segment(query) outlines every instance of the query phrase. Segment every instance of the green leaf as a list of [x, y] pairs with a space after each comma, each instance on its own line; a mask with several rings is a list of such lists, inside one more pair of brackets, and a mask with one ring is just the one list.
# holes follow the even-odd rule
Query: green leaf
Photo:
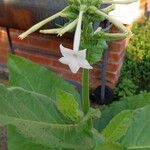
[[103, 144], [94, 149], [95, 150], [124, 150], [124, 149], [120, 144], [116, 143], [107, 142]]
[[92, 138], [90, 134], [86, 132], [77, 124], [70, 124], [57, 109], [55, 102], [50, 98], [44, 95], [38, 94], [34, 92], [30, 92], [25, 90], [21, 88], [8, 88], [8, 90], [5, 86], [1, 85], [0, 86], [0, 124], [8, 128], [8, 140], [9, 150], [17, 150], [21, 149], [28, 150], [23, 147], [28, 147], [29, 143], [34, 148], [29, 150], [35, 150], [38, 145], [42, 148], [38, 150], [56, 149], [64, 148], [65, 149], [81, 149], [86, 150], [92, 146]]
[[115, 142], [121, 139], [126, 133], [132, 122], [132, 118], [133, 112], [129, 110], [124, 110], [126, 111], [123, 111], [115, 116], [109, 123], [106, 127], [102, 132], [103, 136], [109, 141], [111, 141]]
[[27, 59], [12, 55], [10, 55], [9, 58], [9, 70], [10, 80], [9, 85], [12, 86], [16, 86], [21, 87], [27, 90], [36, 92], [41, 94], [46, 95], [50, 97], [54, 100], [56, 100], [56, 92], [58, 88], [69, 93], [71, 93], [78, 102], [80, 104], [81, 102], [80, 97], [78, 93], [75, 89], [73, 85], [71, 85], [64, 80], [60, 77], [43, 67], [37, 64], [35, 64], [28, 60]]
[[64, 116], [72, 121], [77, 123], [78, 122], [80, 121], [82, 116], [83, 116], [83, 114], [79, 109], [79, 105], [72, 95], [69, 93], [65, 92], [61, 90], [59, 90], [57, 94], [57, 99], [56, 104], [58, 109]]
[[104, 129], [113, 117], [122, 111], [127, 109], [130, 110], [134, 110], [138, 108], [143, 107], [150, 104], [150, 93], [143, 93], [138, 95], [125, 98], [123, 100], [114, 102], [114, 103], [109, 106], [107, 106], [102, 110], [102, 114], [100, 119], [99, 120], [95, 120], [94, 123], [96, 128], [101, 131]]
[[100, 33], [102, 34], [98, 36], [93, 33], [93, 28], [91, 23], [90, 25], [88, 24], [87, 23], [85, 29], [87, 29], [83, 31], [83, 36], [81, 40], [81, 47], [82, 49], [86, 49], [88, 50], [87, 54], [89, 63], [92, 64], [94, 64], [100, 61], [102, 58], [104, 50], [105, 49], [107, 48], [107, 44], [103, 33]]
[[133, 122], [125, 136], [122, 138], [121, 143], [129, 150], [150, 150], [150, 105], [142, 108], [140, 108], [134, 111], [133, 116]]
[[27, 91], [21, 88], [18, 88], [14, 87], [6, 89], [5, 86], [1, 85], [0, 86], [0, 115], [5, 115], [11, 117], [16, 117], [34, 121], [38, 121], [52, 123], [59, 123], [63, 124], [66, 123], [65, 119], [62, 119], [59, 112], [58, 112], [55, 104], [53, 100], [50, 98], [46, 96], [33, 92]]

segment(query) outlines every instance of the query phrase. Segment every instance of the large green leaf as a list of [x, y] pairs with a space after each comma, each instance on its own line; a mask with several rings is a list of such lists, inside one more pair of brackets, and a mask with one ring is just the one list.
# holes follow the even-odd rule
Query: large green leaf
[[41, 94], [46, 95], [50, 97], [55, 100], [56, 98], [56, 91], [59, 89], [63, 90], [72, 94], [75, 98], [80, 104], [80, 97], [78, 93], [74, 87], [65, 81], [65, 80], [58, 76], [54, 73], [41, 66], [37, 64], [35, 64], [28, 60], [27, 59], [12, 55], [10, 55], [9, 58], [9, 70], [10, 80], [9, 84], [10, 86], [14, 86], [21, 87], [27, 90], [36, 92]]
[[58, 111], [55, 102], [48, 97], [44, 95], [38, 94], [34, 92], [30, 92], [25, 90], [21, 88], [8, 88], [8, 89], [4, 86], [0, 84], [0, 124], [8, 128], [8, 140], [9, 150], [28, 150], [23, 147], [28, 147], [29, 143], [33, 149], [29, 150], [35, 150], [38, 145], [42, 148], [38, 150], [43, 150], [59, 148], [74, 149], [84, 149], [86, 150], [92, 146], [92, 137], [89, 133], [85, 132], [83, 128], [78, 124], [73, 124], [69, 123], [67, 119]]
[[150, 105], [142, 108], [140, 108], [134, 111], [133, 116], [133, 122], [128, 131], [121, 141], [122, 144], [129, 150], [150, 150]]
[[102, 132], [102, 133], [107, 140], [110, 141], [116, 142], [122, 138], [126, 133], [132, 122], [133, 114], [134, 113], [130, 110], [126, 110], [124, 111], [123, 111], [115, 116], [106, 127]]
[[64, 116], [72, 121], [77, 123], [78, 122], [82, 119], [80, 118], [83, 117], [83, 112], [79, 110], [79, 106], [77, 102], [72, 95], [68, 93], [61, 90], [59, 90], [57, 94], [57, 99], [56, 104], [58, 109]]
[[116, 143], [107, 142], [95, 148], [94, 150], [124, 150], [124, 148], [122, 147], [123, 146], [117, 143]]
[[129, 110], [133, 110], [138, 108], [143, 107], [150, 104], [150, 93], [145, 93], [143, 94], [142, 94], [126, 98], [123, 99], [123, 100], [115, 102], [109, 106], [106, 106], [102, 112], [101, 118], [99, 120], [95, 120], [94, 123], [95, 123], [95, 127], [99, 130], [102, 131], [114, 116], [115, 116], [122, 111], [127, 109]]

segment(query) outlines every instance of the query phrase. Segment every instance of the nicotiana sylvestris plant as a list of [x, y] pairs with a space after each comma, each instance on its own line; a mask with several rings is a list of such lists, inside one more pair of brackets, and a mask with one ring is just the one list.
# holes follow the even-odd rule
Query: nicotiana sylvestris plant
[[[76, 28], [74, 39], [73, 50], [71, 50], [60, 45], [60, 49], [63, 57], [58, 60], [62, 63], [69, 65], [72, 72], [75, 73], [79, 70], [80, 67], [83, 68], [82, 88], [82, 101], [83, 105], [82, 105], [84, 113], [87, 114], [89, 110], [90, 106], [89, 99], [89, 69], [93, 69], [91, 65], [98, 62], [101, 58], [103, 50], [107, 47], [106, 41], [111, 39], [115, 40], [122, 39], [129, 37], [132, 35], [131, 31], [126, 28], [123, 24], [112, 18], [107, 14], [114, 9], [114, 4], [127, 4], [137, 1], [135, 0], [116, 1], [108, 0], [67, 0], [68, 6], [61, 11], [50, 17], [49, 17], [35, 25], [25, 32], [20, 35], [18, 38], [23, 39], [40, 28], [47, 23], [59, 17], [66, 17], [69, 21], [64, 26], [60, 28], [52, 29], [40, 30], [40, 33], [49, 34], [57, 34], [61, 36], [67, 32], [71, 31]], [[109, 20], [113, 24], [120, 29], [123, 33], [106, 33], [100, 28], [93, 32], [93, 22], [100, 22], [105, 19]], [[102, 4], [109, 4], [111, 5], [101, 10], [100, 8]], [[80, 47], [85, 50], [79, 50]], [[89, 125], [92, 126], [90, 120]], [[82, 42], [80, 46], [80, 41]], [[81, 39], [80, 38], [81, 35]]]
[[[68, 83], [45, 68], [33, 63], [28, 60], [13, 55], [9, 57], [9, 64], [10, 80], [8, 86], [0, 85], [0, 125], [7, 127], [8, 150], [123, 150], [124, 148], [129, 150], [136, 149], [145, 150], [150, 148], [149, 136], [150, 130], [149, 126], [150, 115], [149, 117], [150, 109], [150, 103], [149, 94], [144, 94], [129, 98], [123, 101], [115, 103], [100, 113], [99, 109], [94, 109], [90, 107], [89, 96], [89, 73], [92, 68], [92, 65], [98, 62], [101, 58], [103, 51], [107, 46], [106, 41], [123, 39], [132, 35], [132, 33], [119, 22], [109, 16], [107, 13], [114, 9], [114, 4], [126, 4], [136, 1], [134, 0], [119, 1], [105, 0], [67, 0], [68, 6], [63, 10], [52, 16], [47, 18], [34, 26], [18, 37], [23, 39], [40, 28], [47, 23], [59, 17], [65, 17], [70, 21], [60, 28], [52, 29], [40, 30], [41, 33], [50, 34], [57, 34], [61, 36], [67, 32], [75, 30], [73, 50], [65, 47], [61, 43], [60, 50], [63, 56], [58, 60], [62, 63], [68, 65], [72, 72], [75, 73], [81, 68], [83, 68], [82, 83], [82, 101], [80, 96], [73, 86]], [[108, 30], [99, 28], [97, 30], [93, 30], [93, 23], [102, 21], [106, 19], [108, 20], [113, 24], [119, 28], [122, 32], [120, 33], [110, 33], [104, 31]], [[100, 9], [101, 4], [110, 4], [107, 8]], [[95, 118], [100, 118], [99, 120], [95, 122]], [[142, 126], [142, 122], [146, 123]]]

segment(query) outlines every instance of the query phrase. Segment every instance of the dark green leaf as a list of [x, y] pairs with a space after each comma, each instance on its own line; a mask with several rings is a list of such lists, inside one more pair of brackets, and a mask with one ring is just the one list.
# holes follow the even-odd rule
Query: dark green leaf
[[140, 108], [134, 111], [133, 116], [133, 122], [125, 136], [122, 138], [121, 143], [129, 150], [150, 150], [150, 105], [142, 108]]
[[100, 119], [95, 121], [95, 126], [99, 131], [103, 130], [113, 117], [119, 113], [120, 112], [127, 109], [129, 110], [133, 110], [150, 104], [150, 93], [145, 93], [143, 94], [142, 94], [126, 98], [122, 99], [124, 100], [114, 102], [114, 103], [109, 106], [106, 106], [104, 110], [102, 110], [102, 114]]
[[9, 68], [10, 80], [9, 85], [12, 86], [16, 86], [24, 88], [24, 89], [45, 95], [46, 95], [50, 97], [54, 100], [56, 100], [56, 92], [59, 88], [60, 89], [69, 93], [70, 93], [74, 96], [75, 100], [77, 100], [80, 105], [81, 102], [80, 97], [78, 93], [74, 87], [68, 83], [63, 79], [45, 68], [37, 64], [35, 64], [28, 60], [27, 59], [12, 55], [10, 55], [9, 58]]
[[118, 141], [125, 135], [132, 122], [133, 115], [133, 111], [128, 110], [124, 110], [126, 111], [123, 111], [118, 114], [113, 118], [102, 132], [103, 136], [109, 141], [117, 142]]
[[81, 149], [86, 150], [92, 146], [92, 138], [90, 134], [84, 131], [82, 127], [80, 129], [80, 125], [76, 124], [70, 124], [57, 109], [55, 102], [48, 97], [44, 95], [38, 94], [34, 92], [30, 92], [25, 90], [21, 88], [8, 88], [8, 89], [4, 86], [0, 85], [0, 124], [8, 128], [8, 140], [9, 150], [28, 150], [23, 148], [31, 146], [31, 150], [35, 150], [38, 145], [42, 148], [38, 150], [47, 150], [48, 148], [53, 149], [57, 148], [58, 149], [62, 148], [71, 149]]

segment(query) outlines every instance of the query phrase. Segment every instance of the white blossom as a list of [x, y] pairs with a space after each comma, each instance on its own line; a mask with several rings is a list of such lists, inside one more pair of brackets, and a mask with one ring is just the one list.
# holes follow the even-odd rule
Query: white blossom
[[60, 49], [63, 56], [63, 57], [60, 58], [59, 61], [64, 64], [68, 65], [71, 70], [73, 73], [77, 73], [77, 72], [80, 68], [91, 69], [92, 69], [92, 68], [86, 59], [86, 50], [83, 50], [79, 51], [73, 50], [66, 48], [61, 45], [60, 44]]
[[79, 50], [81, 37], [81, 31], [82, 21], [83, 11], [80, 11], [80, 13], [78, 19], [78, 23], [76, 29], [75, 35], [74, 37], [73, 50], [68, 48], [63, 47], [61, 43], [60, 48], [60, 50], [62, 54], [63, 57], [60, 58], [59, 61], [64, 64], [68, 65], [71, 70], [73, 73], [77, 73], [80, 68], [88, 69], [92, 69], [92, 67], [86, 59], [86, 49], [84, 50]]

